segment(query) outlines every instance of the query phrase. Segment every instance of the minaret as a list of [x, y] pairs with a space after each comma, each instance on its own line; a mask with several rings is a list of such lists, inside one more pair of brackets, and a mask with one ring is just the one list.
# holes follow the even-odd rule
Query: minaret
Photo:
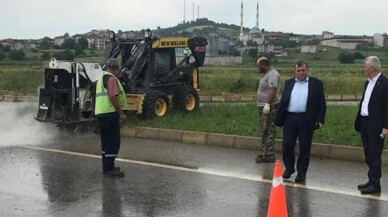
[[183, 14], [184, 18], [183, 19], [183, 23], [187, 22], [186, 21], [185, 18], [186, 20], [186, 0], [184, 0]]
[[241, 24], [240, 37], [240, 41], [242, 39], [243, 33], [243, 2], [241, 2]]
[[259, 28], [259, 4], [257, 1], [257, 5], [256, 20], [256, 27]]
[[199, 19], [200, 13], [199, 3], [197, 6], [197, 19]]
[[193, 6], [192, 11], [193, 9], [192, 13], [194, 14], [192, 14], [193, 18], [193, 23], [195, 20], [195, 4], [196, 3], [192, 2]]

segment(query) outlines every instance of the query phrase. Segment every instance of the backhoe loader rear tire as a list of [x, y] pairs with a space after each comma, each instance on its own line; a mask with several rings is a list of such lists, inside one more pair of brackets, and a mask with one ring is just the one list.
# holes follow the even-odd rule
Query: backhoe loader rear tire
[[199, 96], [197, 90], [192, 87], [193, 86], [185, 85], [178, 89], [175, 93], [173, 100], [175, 110], [187, 112], [191, 112], [197, 110], [199, 106]]

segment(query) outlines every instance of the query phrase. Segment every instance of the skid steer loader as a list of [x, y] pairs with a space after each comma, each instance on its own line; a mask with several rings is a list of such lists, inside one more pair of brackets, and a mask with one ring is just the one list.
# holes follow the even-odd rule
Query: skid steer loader
[[[204, 65], [207, 41], [204, 37], [182, 38], [153, 38], [150, 30], [145, 30], [145, 37], [139, 38], [116, 38], [114, 32], [110, 32], [110, 39], [105, 54], [105, 61], [110, 58], [119, 58], [122, 63], [119, 79], [125, 89], [129, 110], [135, 112], [145, 118], [150, 119], [165, 116], [171, 109], [187, 112], [195, 111], [199, 105], [199, 67]], [[96, 82], [106, 68], [105, 64], [92, 63], [64, 62], [52, 59], [45, 71], [44, 87], [40, 89], [39, 98], [39, 109], [35, 119], [42, 122], [48, 122], [73, 131], [81, 127], [90, 127], [95, 125], [96, 121], [94, 114], [94, 99]]]

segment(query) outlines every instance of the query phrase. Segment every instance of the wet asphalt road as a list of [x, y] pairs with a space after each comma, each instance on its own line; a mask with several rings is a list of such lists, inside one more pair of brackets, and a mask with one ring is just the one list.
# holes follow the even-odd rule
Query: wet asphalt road
[[[271, 183], [261, 177], [270, 176], [273, 165], [258, 165], [253, 162], [256, 152], [252, 151], [136, 139], [124, 138], [120, 158], [117, 164], [126, 173], [126, 177], [122, 179], [102, 178], [98, 144], [99, 140], [97, 136], [91, 135], [78, 138], [62, 137], [50, 144], [29, 146], [12, 146], [0, 147], [0, 216], [266, 216]], [[286, 194], [289, 216], [387, 216], [388, 210], [387, 184], [383, 182], [383, 193], [381, 197], [367, 198], [361, 197], [355, 189], [356, 185], [366, 180], [364, 164], [317, 159], [313, 159], [306, 186], [295, 186], [290, 182], [286, 187]], [[388, 180], [385, 174], [383, 181]], [[383, 173], [387, 173], [386, 167]]]
[[[27, 115], [23, 115], [26, 110], [25, 105], [17, 106], [0, 103], [0, 112], [7, 112], [8, 116], [0, 117], [0, 216], [179, 216], [243, 216], [266, 216], [271, 185], [273, 164], [257, 164], [253, 161], [258, 152], [253, 151], [141, 139], [123, 138], [120, 156], [116, 164], [127, 174], [123, 179], [104, 178], [101, 173], [101, 160], [99, 156], [99, 138], [95, 134], [75, 137], [63, 135], [51, 126], [37, 124]], [[311, 162], [306, 185], [296, 185], [292, 182], [296, 175], [286, 184], [286, 194], [289, 216], [317, 217], [334, 216], [366, 216], [371, 217], [388, 216], [388, 167], [383, 167], [382, 192], [381, 197], [363, 197], [356, 189], [356, 185], [366, 181], [366, 167], [364, 163], [347, 162], [313, 158]]]

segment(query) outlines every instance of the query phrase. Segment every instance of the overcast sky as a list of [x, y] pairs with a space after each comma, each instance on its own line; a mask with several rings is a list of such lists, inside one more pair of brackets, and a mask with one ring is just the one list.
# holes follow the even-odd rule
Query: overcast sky
[[[72, 35], [78, 33], [85, 33], [92, 29], [131, 30], [139, 30], [143, 28], [169, 27], [175, 25], [183, 20], [183, 0], [0, 0], [0, 39], [9, 38], [40, 38], [44, 36], [54, 37], [68, 32]], [[260, 27], [268, 30], [309, 34], [320, 34], [324, 30], [328, 30], [338, 34], [358, 35], [388, 32], [388, 0], [368, 0], [364, 1], [354, 0], [260, 0]], [[205, 17], [218, 22], [240, 25], [240, 0], [186, 0], [186, 19], [192, 19], [192, 3], [199, 4], [200, 8], [200, 17]], [[256, 0], [244, 0], [244, 27], [251, 27], [255, 26]]]

